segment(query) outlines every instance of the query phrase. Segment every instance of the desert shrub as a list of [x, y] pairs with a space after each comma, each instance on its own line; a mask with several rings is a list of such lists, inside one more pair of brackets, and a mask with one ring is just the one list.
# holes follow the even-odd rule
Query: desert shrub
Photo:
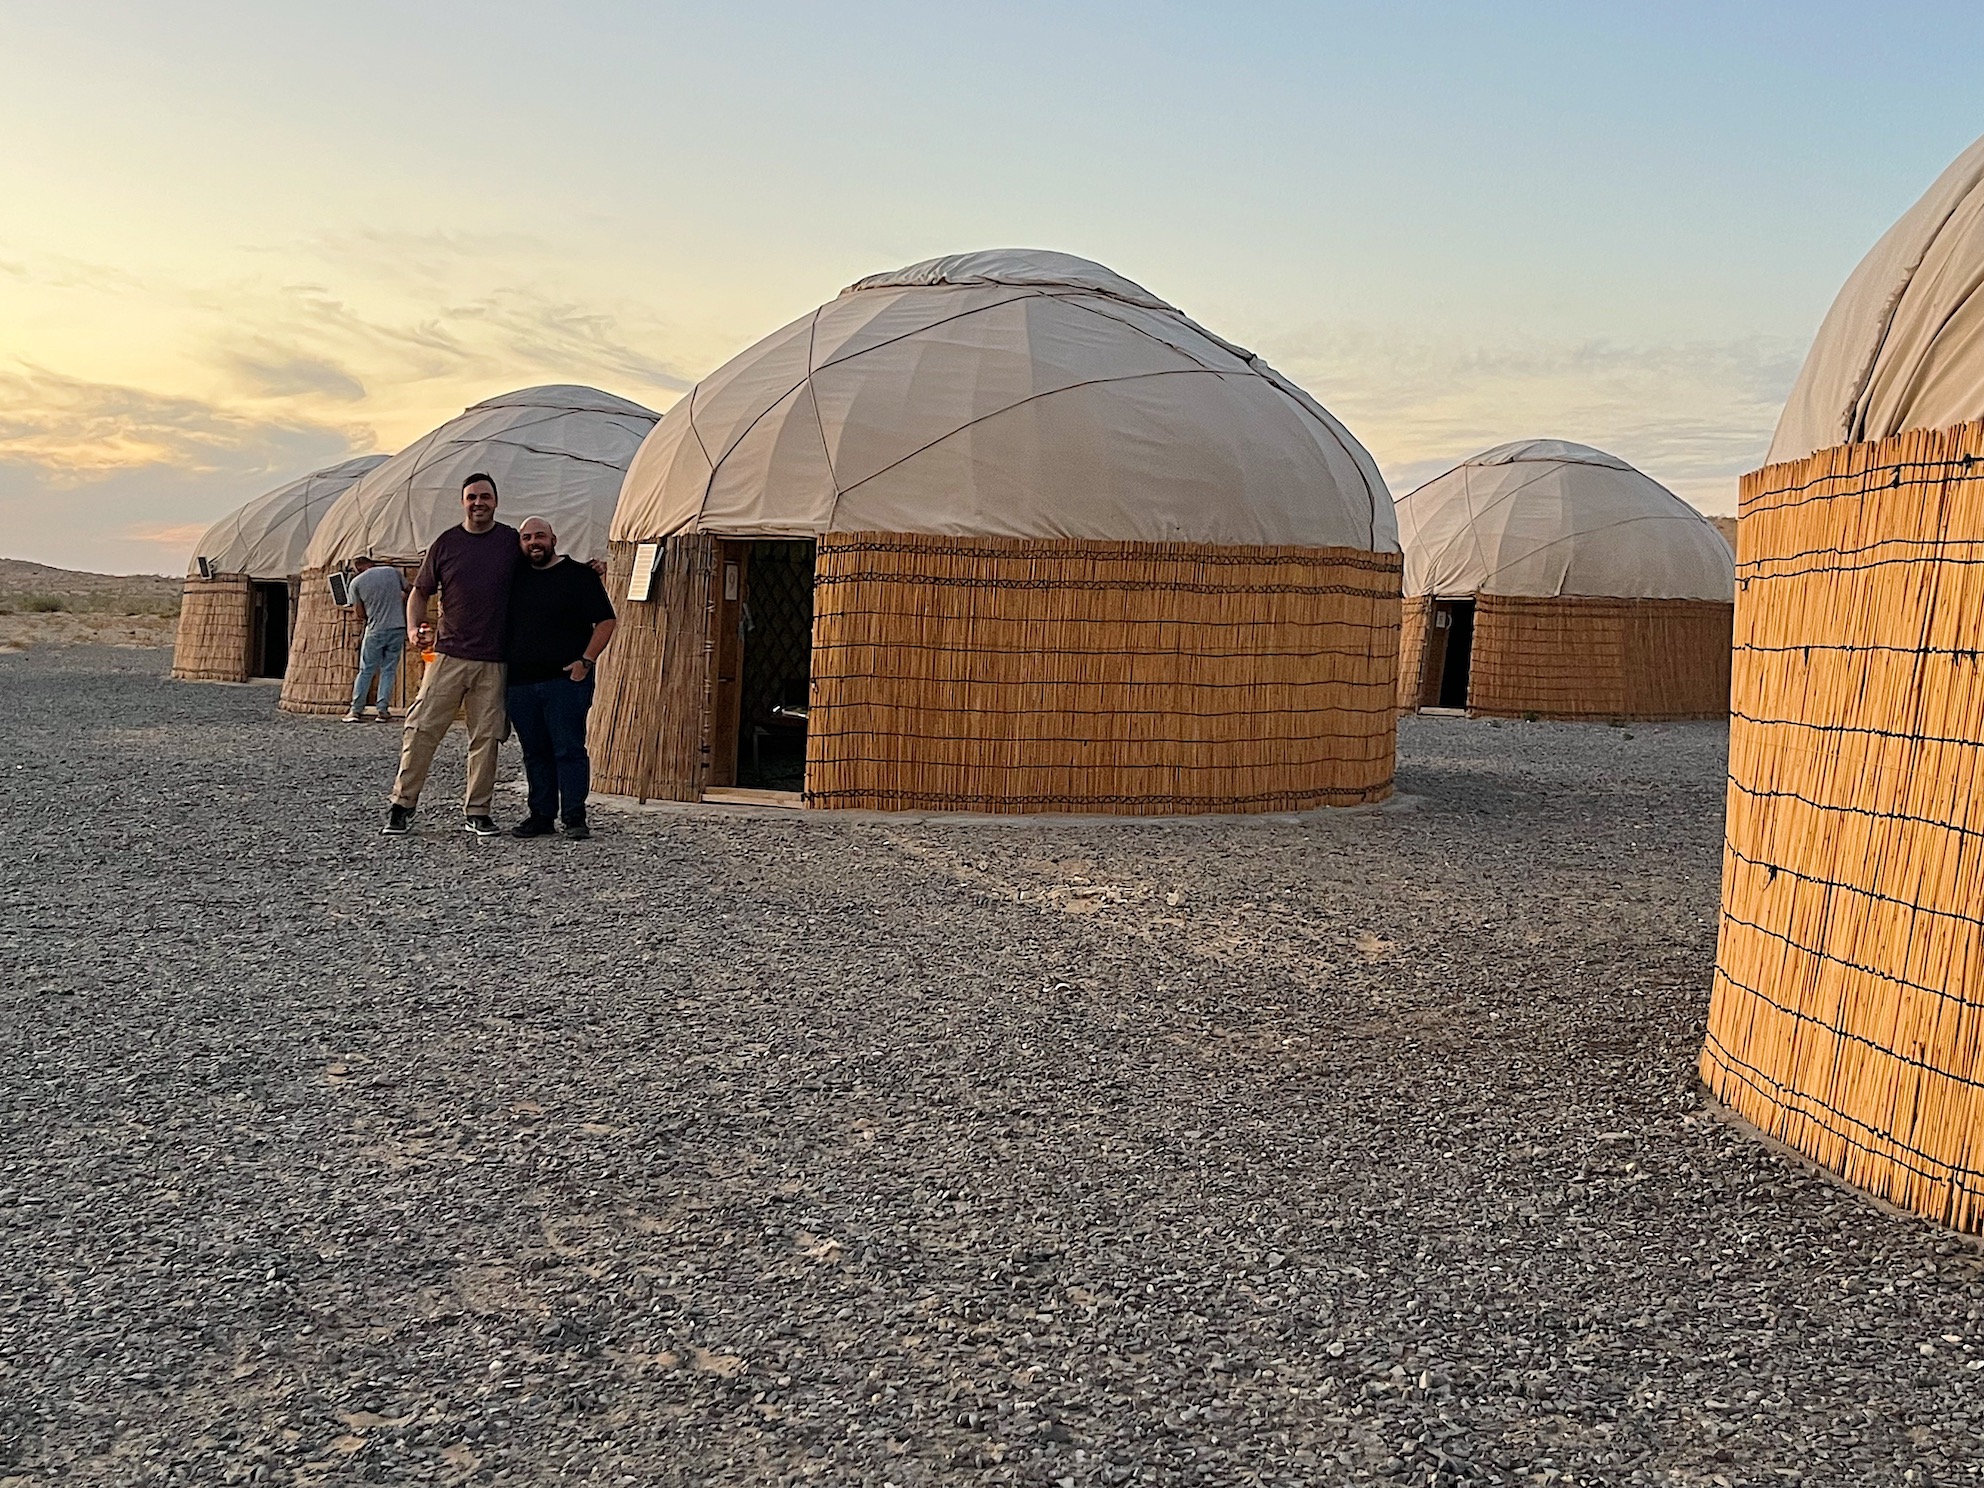
[[23, 603], [23, 608], [26, 613], [55, 613], [64, 611], [69, 607], [63, 597], [51, 595], [36, 595], [27, 597]]

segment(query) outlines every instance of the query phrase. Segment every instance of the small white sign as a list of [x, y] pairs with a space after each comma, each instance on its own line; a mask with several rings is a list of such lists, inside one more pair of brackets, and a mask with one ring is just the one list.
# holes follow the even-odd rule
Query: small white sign
[[733, 563], [724, 564], [723, 595], [724, 601], [737, 601], [740, 593], [740, 565]]
[[656, 542], [637, 545], [633, 560], [632, 571], [627, 596], [628, 601], [646, 601], [651, 597], [653, 579], [661, 552], [661, 543]]

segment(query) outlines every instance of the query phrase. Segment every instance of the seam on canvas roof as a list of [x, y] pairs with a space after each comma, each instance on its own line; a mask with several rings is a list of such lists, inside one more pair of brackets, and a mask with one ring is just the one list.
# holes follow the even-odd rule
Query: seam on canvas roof
[[1246, 374], [1191, 367], [1091, 379], [1036, 393], [974, 418], [900, 457], [848, 486], [842, 494], [850, 492], [958, 434], [1012, 410], [1077, 389], [1170, 376], [1200, 376], [1227, 377]]

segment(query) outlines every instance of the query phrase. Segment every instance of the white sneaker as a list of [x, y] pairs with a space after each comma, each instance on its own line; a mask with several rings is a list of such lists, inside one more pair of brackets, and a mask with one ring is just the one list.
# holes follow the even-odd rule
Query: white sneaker
[[360, 723], [365, 721], [361, 715], [355, 712], [348, 712], [340, 721], [346, 723]]

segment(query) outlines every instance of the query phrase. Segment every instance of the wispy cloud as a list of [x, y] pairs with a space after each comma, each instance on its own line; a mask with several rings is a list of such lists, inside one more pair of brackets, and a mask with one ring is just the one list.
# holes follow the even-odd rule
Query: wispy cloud
[[1736, 477], [1759, 463], [1804, 349], [1801, 344], [1769, 339], [1641, 344], [1514, 339], [1475, 345], [1342, 327], [1313, 327], [1273, 340], [1263, 351], [1318, 394], [1372, 449], [1399, 495], [1484, 448], [1513, 439], [1553, 436], [1593, 444], [1630, 459], [1700, 506], [1733, 511]]
[[169, 550], [174, 557], [191, 548], [205, 533], [209, 524], [190, 523], [174, 525], [138, 524], [125, 529], [121, 535], [132, 541], [159, 546]]
[[693, 379], [662, 351], [678, 339], [672, 325], [650, 305], [618, 300], [590, 285], [583, 296], [573, 293], [571, 257], [549, 241], [529, 236], [359, 231], [324, 235], [277, 250], [289, 265], [314, 264], [317, 278], [285, 285], [269, 311], [296, 345], [317, 347], [344, 366], [366, 368], [375, 387], [391, 376], [413, 381], [477, 377], [510, 387], [545, 379], [596, 382], [632, 396], [685, 391]]
[[475, 401], [521, 386], [550, 382], [589, 383], [664, 408], [692, 381], [671, 355], [677, 331], [654, 306], [598, 290], [618, 280], [548, 241], [526, 236], [355, 233], [243, 252], [212, 280], [139, 279], [116, 268], [49, 254], [0, 254], [0, 307], [64, 329], [45, 345], [16, 346], [17, 361], [0, 360], [0, 498], [20, 549], [102, 565], [144, 566], [186, 550], [213, 517], [275, 484], [363, 449], [399, 447]]
[[162, 466], [183, 474], [202, 475], [287, 471], [300, 458], [367, 446], [366, 431], [298, 418], [260, 418], [192, 397], [159, 395], [139, 388], [82, 380], [30, 365], [11, 371], [0, 370], [0, 461], [35, 467], [46, 482], [57, 489], [75, 487], [112, 472]]
[[259, 337], [223, 353], [220, 360], [250, 396], [275, 399], [318, 397], [338, 402], [355, 402], [365, 397], [365, 385], [352, 373], [328, 357]]

